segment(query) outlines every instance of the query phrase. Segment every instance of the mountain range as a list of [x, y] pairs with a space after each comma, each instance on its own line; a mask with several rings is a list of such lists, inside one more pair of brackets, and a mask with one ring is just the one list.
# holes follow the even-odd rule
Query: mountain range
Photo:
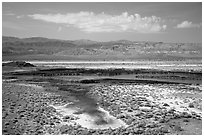
[[84, 39], [76, 40], [68, 40], [50, 39], [42, 37], [20, 38], [15, 37], [3, 36], [2, 39], [2, 53], [3, 61], [14, 60], [51, 60], [55, 61], [60, 60], [74, 61], [78, 60], [95, 61], [108, 61], [119, 60], [124, 61], [129, 60], [127, 61], [142, 60], [187, 60], [191, 59], [202, 60], [202, 43], [169, 43], [159, 42], [137, 41], [121, 40], [105, 42], [100, 42], [89, 40]]

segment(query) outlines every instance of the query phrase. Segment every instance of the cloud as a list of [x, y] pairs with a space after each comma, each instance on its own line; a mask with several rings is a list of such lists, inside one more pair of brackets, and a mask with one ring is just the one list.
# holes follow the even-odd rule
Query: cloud
[[41, 20], [47, 22], [55, 23], [60, 24], [64, 24], [68, 27], [74, 27], [79, 29], [85, 32], [117, 32], [134, 31], [142, 33], [151, 33], [160, 32], [166, 30], [167, 26], [167, 25], [162, 24], [162, 19], [159, 17], [154, 16], [148, 17], [142, 17], [138, 14], [130, 15], [126, 12], [125, 12], [120, 15], [112, 15], [103, 13], [97, 14], [96, 14], [92, 12], [79, 12], [77, 13], [57, 14], [37, 14], [27, 15], [31, 18], [37, 20]]
[[201, 27], [201, 23], [199, 24], [193, 24], [192, 22], [186, 21], [181, 22], [183, 23], [177, 24], [178, 25], [174, 28], [197, 28]]
[[24, 15], [20, 15], [15, 17], [18, 19], [24, 18]]

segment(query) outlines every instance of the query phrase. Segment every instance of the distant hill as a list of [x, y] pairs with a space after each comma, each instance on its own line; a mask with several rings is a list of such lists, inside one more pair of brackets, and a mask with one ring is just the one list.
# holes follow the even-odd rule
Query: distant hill
[[6, 66], [17, 67], [34, 67], [36, 66], [30, 63], [27, 63], [23, 61], [11, 61], [13, 62], [3, 63], [2, 66]]
[[123, 40], [104, 42], [100, 42], [82, 39], [80, 40], [65, 40], [51, 39], [40, 37], [22, 38], [2, 36], [2, 53], [4, 61], [9, 60], [93, 60], [153, 60], [176, 60], [197, 59], [202, 60], [202, 43], [171, 43], [155, 42], [135, 41]]
[[12, 42], [18, 41], [22, 40], [16, 37], [11, 37], [3, 36], [2, 39], [3, 44], [5, 42]]
[[89, 45], [98, 44], [99, 42], [89, 40], [85, 39], [82, 39], [78, 40], [72, 41], [73, 44], [80, 46], [84, 46]]

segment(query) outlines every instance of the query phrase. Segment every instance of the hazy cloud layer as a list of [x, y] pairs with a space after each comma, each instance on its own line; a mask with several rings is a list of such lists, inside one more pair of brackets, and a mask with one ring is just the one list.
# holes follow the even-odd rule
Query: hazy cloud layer
[[62, 29], [61, 25], [60, 28], [59, 26], [57, 30], [59, 33]]
[[197, 28], [201, 27], [201, 24], [193, 24], [192, 22], [186, 21], [181, 22], [183, 23], [177, 24], [176, 28]]
[[6, 14], [3, 13], [2, 15], [10, 16], [14, 16], [16, 14], [12, 13], [4, 13]]
[[160, 17], [153, 16], [149, 17], [142, 17], [138, 14], [130, 15], [126, 12], [125, 12], [120, 15], [112, 15], [103, 13], [99, 14], [96, 14], [92, 12], [81, 12], [77, 13], [57, 14], [39, 14], [27, 15], [33, 19], [38, 20], [60, 24], [66, 24], [67, 27], [73, 26], [85, 32], [119, 32], [130, 31], [134, 31], [142, 33], [151, 33], [160, 32], [166, 30], [167, 25], [165, 25]]
[[5, 28], [17, 30], [25, 30], [25, 27], [22, 27], [15, 23], [8, 21], [2, 21], [2, 28]]

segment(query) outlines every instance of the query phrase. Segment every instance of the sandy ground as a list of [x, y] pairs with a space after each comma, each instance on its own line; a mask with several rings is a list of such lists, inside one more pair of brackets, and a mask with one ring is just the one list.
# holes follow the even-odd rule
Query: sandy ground
[[53, 107], [57, 110], [57, 112], [61, 113], [64, 117], [69, 116], [75, 119], [69, 123], [71, 124], [75, 123], [81, 125], [83, 127], [90, 129], [106, 129], [110, 128], [114, 129], [120, 127], [127, 127], [127, 126], [122, 120], [118, 119], [113, 116], [109, 114], [109, 112], [100, 107], [98, 109], [103, 115], [103, 117], [107, 123], [108, 124], [97, 124], [97, 121], [100, 120], [100, 117], [91, 115], [87, 113], [78, 114], [74, 114], [78, 111], [80, 111], [76, 109], [78, 108], [70, 108], [66, 107], [67, 105], [67, 104], [63, 106], [54, 106], [50, 105]]
[[[100, 107], [98, 108], [104, 115], [107, 119], [113, 121], [106, 124], [97, 124], [98, 117], [95, 117], [85, 113], [76, 114], [77, 108], [72, 109], [66, 106], [71, 102], [63, 99], [64, 97], [53, 92], [45, 92], [42, 87], [32, 84], [3, 82], [2, 91], [2, 109], [3, 115], [2, 113], [3, 134], [26, 134], [30, 135], [35, 134], [107, 134], [183, 134], [201, 134], [202, 129], [202, 125], [201, 121], [202, 117], [202, 109], [201, 86], [179, 85], [153, 85], [149, 84], [147, 85], [143, 84], [105, 85], [94, 85], [87, 94], [93, 97], [97, 96], [97, 100]], [[172, 124], [176, 119], [180, 121], [181, 125]], [[186, 122], [182, 121], [187, 118]]]

